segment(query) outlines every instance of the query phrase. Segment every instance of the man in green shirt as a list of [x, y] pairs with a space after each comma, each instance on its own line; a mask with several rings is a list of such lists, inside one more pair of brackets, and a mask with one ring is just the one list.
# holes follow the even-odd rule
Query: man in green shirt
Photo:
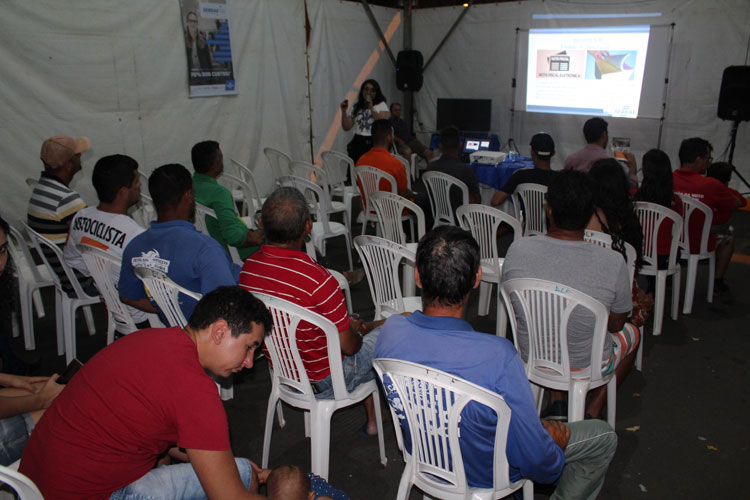
[[196, 144], [191, 151], [192, 161], [195, 172], [193, 176], [193, 185], [196, 201], [213, 209], [216, 214], [216, 218], [208, 217], [206, 222], [209, 234], [221, 244], [228, 251], [228, 245], [237, 247], [239, 254], [243, 261], [258, 249], [263, 240], [263, 236], [260, 231], [249, 229], [239, 216], [236, 211], [232, 195], [228, 189], [218, 183], [215, 178], [224, 171], [223, 156], [217, 141], [208, 140]]

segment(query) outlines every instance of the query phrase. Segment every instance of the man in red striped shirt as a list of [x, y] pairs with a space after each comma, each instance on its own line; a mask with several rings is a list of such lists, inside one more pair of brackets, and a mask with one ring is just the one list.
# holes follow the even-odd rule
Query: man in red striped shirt
[[[246, 260], [240, 275], [239, 285], [253, 292], [266, 293], [298, 304], [329, 319], [338, 329], [342, 355], [344, 376], [348, 391], [352, 391], [359, 384], [374, 379], [375, 375], [372, 366], [374, 347], [382, 321], [366, 323], [358, 319], [349, 317], [344, 297], [335, 278], [323, 267], [301, 250], [305, 238], [313, 228], [306, 200], [302, 194], [294, 188], [282, 187], [273, 192], [265, 202], [262, 209], [260, 226], [265, 233], [266, 240], [259, 250]], [[331, 398], [333, 393], [325, 334], [321, 329], [302, 320], [297, 329], [297, 345], [303, 362], [317, 398], [324, 399]], [[377, 432], [372, 397], [364, 401], [367, 412], [366, 433], [373, 435]]]

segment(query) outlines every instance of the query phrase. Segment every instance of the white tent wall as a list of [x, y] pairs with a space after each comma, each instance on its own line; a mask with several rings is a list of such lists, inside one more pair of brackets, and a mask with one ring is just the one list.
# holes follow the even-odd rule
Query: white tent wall
[[[548, 131], [556, 140], [557, 152], [552, 168], [562, 168], [565, 157], [583, 146], [582, 126], [587, 117], [581, 116], [515, 112], [513, 131], [509, 129], [514, 90], [510, 87], [514, 69], [516, 28], [554, 27], [532, 19], [533, 14], [581, 14], [644, 13], [661, 12], [662, 16], [635, 20], [597, 20], [601, 24], [675, 24], [666, 112], [660, 148], [669, 153], [674, 168], [680, 166], [677, 157], [680, 141], [686, 137], [701, 136], [713, 143], [716, 159], [728, 144], [732, 124], [715, 116], [723, 69], [731, 65], [745, 65], [750, 34], [750, 10], [747, 0], [633, 1], [579, 0], [574, 1], [528, 0], [529, 1], [473, 5], [424, 74], [425, 85], [415, 96], [415, 103], [426, 130], [434, 129], [436, 121], [436, 102], [439, 97], [492, 99], [492, 126], [503, 142], [512, 137], [523, 154], [528, 154], [528, 142], [533, 134], [541, 130]], [[427, 61], [463, 7], [416, 10], [413, 19], [414, 48], [421, 51]], [[630, 137], [639, 164], [643, 153], [657, 144], [659, 119], [636, 119], [608, 118], [610, 135]], [[744, 123], [739, 126], [734, 161], [740, 172], [750, 180], [750, 125]], [[739, 188], [739, 181], [733, 177], [733, 185]], [[586, 19], [581, 25], [591, 25], [592, 21]], [[516, 109], [521, 109], [524, 103], [516, 102]]]
[[89, 179], [96, 159], [108, 154], [123, 153], [134, 157], [146, 173], [165, 163], [179, 162], [191, 169], [190, 148], [195, 142], [209, 138], [219, 141], [226, 156], [246, 162], [259, 173], [261, 189], [272, 187], [262, 148], [271, 145], [302, 159], [310, 156], [308, 112], [307, 89], [305, 53], [304, 4], [302, 0], [230, 1], [230, 28], [238, 96], [188, 98], [186, 60], [179, 1], [154, 0], [6, 0], [0, 18], [0, 67], [4, 68], [0, 90], [0, 144], [3, 178], [0, 184], [0, 212], [13, 220], [24, 220], [29, 194], [24, 178], [37, 177], [42, 168], [39, 152], [43, 139], [56, 134], [91, 137], [93, 147], [83, 157], [83, 170], [71, 183], [90, 205], [97, 200]]
[[[379, 83], [388, 103], [401, 100], [401, 93], [395, 87], [395, 69], [361, 4], [336, 0], [306, 0], [311, 29], [309, 53], [313, 108], [312, 112], [314, 153], [317, 158], [322, 151], [331, 149], [346, 153], [346, 145], [352, 138], [352, 131], [344, 132], [340, 127], [341, 116], [339, 109], [340, 102], [348, 97], [350, 106], [355, 102], [362, 82], [370, 77]], [[372, 12], [395, 57], [402, 46], [402, 34], [403, 14], [401, 10], [371, 6]]]

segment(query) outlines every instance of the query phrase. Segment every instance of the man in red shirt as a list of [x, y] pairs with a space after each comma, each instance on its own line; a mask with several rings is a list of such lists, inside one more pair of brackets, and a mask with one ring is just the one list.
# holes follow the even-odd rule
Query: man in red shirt
[[[712, 230], [709, 235], [708, 250], [715, 250], [716, 255], [714, 292], [728, 292], [728, 286], [724, 283], [723, 278], [732, 256], [734, 245], [733, 236], [729, 235], [717, 241], [715, 230], [728, 223], [732, 210], [742, 205], [742, 201], [726, 186], [720, 180], [704, 176], [711, 162], [712, 145], [708, 141], [697, 137], [683, 140], [679, 149], [680, 169], [673, 172], [674, 193], [688, 195], [704, 203], [713, 210]], [[705, 219], [702, 213], [694, 212], [689, 221], [690, 241], [691, 252], [699, 252], [702, 229]]]
[[[373, 143], [373, 147], [366, 153], [360, 157], [355, 166], [370, 166], [381, 170], [389, 174], [395, 178], [397, 185], [397, 191], [399, 195], [411, 200], [414, 195], [408, 187], [408, 183], [407, 174], [403, 163], [393, 156], [388, 150], [393, 139], [393, 130], [390, 121], [386, 119], [381, 119], [374, 122], [371, 129]], [[380, 182], [379, 190], [384, 191], [389, 191], [393, 188], [384, 180]], [[360, 183], [360, 191], [363, 189]]]
[[[330, 320], [338, 328], [347, 390], [351, 391], [359, 384], [374, 379], [375, 375], [372, 366], [372, 357], [379, 330], [375, 328], [381, 325], [383, 321], [366, 323], [354, 318], [349, 317], [344, 297], [335, 278], [323, 267], [302, 251], [305, 239], [313, 227], [306, 200], [298, 190], [288, 187], [282, 187], [270, 194], [262, 208], [260, 226], [265, 231], [266, 243], [246, 260], [240, 274], [239, 284], [247, 290], [269, 294], [298, 304]], [[333, 394], [325, 333], [319, 328], [304, 321], [297, 327], [297, 345], [309, 378], [317, 397], [323, 399], [331, 398]], [[373, 402], [371, 397], [365, 400], [367, 415], [366, 433], [374, 435], [377, 431]]]
[[[270, 471], [262, 471], [245, 459], [232, 457], [227, 418], [214, 381], [205, 371], [224, 377], [252, 366], [255, 351], [272, 325], [271, 315], [260, 300], [238, 286], [220, 287], [205, 296], [198, 302], [186, 328], [148, 329], [130, 334], [102, 350], [83, 366], [46, 412], [32, 434], [23, 454], [20, 470], [34, 481], [46, 498], [59, 500], [74, 499], [203, 499], [207, 498], [257, 499], [258, 476], [264, 481]], [[189, 463], [153, 468], [158, 459], [174, 446], [186, 449]]]

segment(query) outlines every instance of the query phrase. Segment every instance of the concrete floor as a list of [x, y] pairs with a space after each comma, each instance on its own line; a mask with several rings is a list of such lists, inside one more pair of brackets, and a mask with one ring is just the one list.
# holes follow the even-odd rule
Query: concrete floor
[[[647, 323], [642, 372], [633, 371], [618, 392], [616, 429], [619, 439], [617, 453], [610, 467], [600, 499], [677, 498], [745, 497], [742, 477], [750, 468], [750, 436], [745, 418], [750, 408], [747, 368], [750, 343], [745, 322], [750, 311], [750, 295], [742, 286], [750, 281], [750, 266], [733, 261], [726, 278], [732, 292], [715, 298], [712, 304], [705, 302], [706, 266], [700, 266], [693, 310], [690, 316], [680, 314], [676, 322], [665, 315], [662, 335], [654, 338]], [[404, 463], [397, 447], [392, 423], [385, 423], [387, 467], [380, 466], [376, 439], [363, 436], [358, 431], [364, 421], [364, 410], [359, 406], [336, 412], [332, 418], [330, 483], [350, 494], [352, 499], [387, 499], [395, 497]], [[260, 463], [266, 407], [270, 388], [270, 380], [265, 360], [260, 360], [252, 370], [246, 370], [235, 377], [235, 398], [225, 403], [230, 425], [234, 453]], [[302, 412], [285, 406], [286, 427], [281, 430], [275, 422], [271, 447], [271, 466], [291, 463], [310, 470], [310, 442], [304, 437]], [[47, 374], [65, 368], [64, 356], [56, 356], [54, 328], [54, 301], [48, 292], [45, 296], [46, 317], [36, 322], [37, 355], [41, 358], [40, 374]], [[105, 314], [98, 305], [95, 312], [98, 333], [91, 337], [86, 334], [83, 318], [79, 316], [77, 337], [79, 358], [84, 362], [105, 346]], [[733, 219], [738, 241], [736, 253], [750, 257], [750, 214], [740, 211]], [[372, 318], [373, 310], [366, 280], [352, 288], [354, 307], [364, 318]], [[494, 332], [494, 306], [487, 317], [476, 317], [476, 294], [471, 300], [466, 319], [479, 331]], [[343, 244], [331, 239], [326, 265], [342, 270], [346, 265]], [[536, 499], [548, 498], [550, 488], [536, 487]], [[421, 498], [421, 493], [414, 488], [410, 498]], [[13, 339], [14, 345], [22, 350], [21, 339]]]

